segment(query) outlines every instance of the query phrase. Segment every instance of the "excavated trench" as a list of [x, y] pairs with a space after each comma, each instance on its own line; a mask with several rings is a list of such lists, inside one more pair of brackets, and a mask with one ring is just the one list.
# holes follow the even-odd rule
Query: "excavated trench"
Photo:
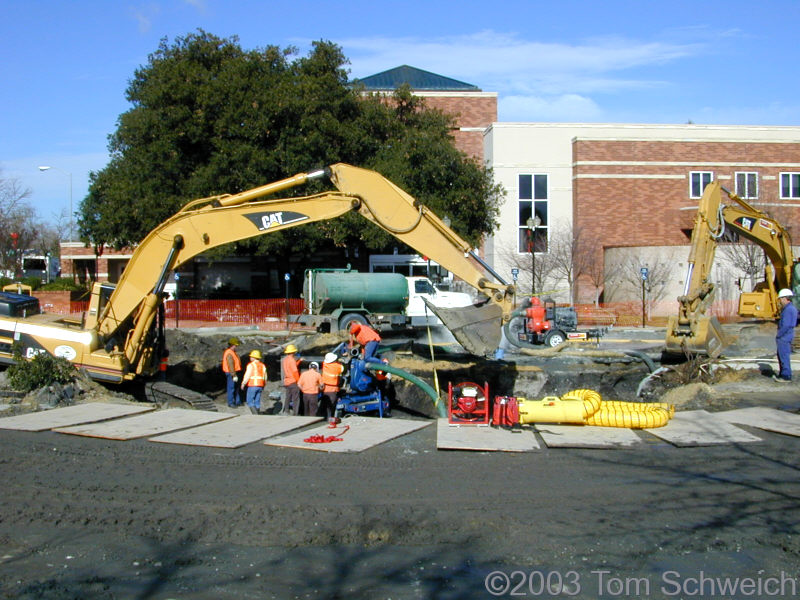
[[[571, 390], [586, 388], [597, 390], [606, 399], [637, 401], [637, 392], [643, 379], [650, 375], [650, 368], [642, 360], [616, 352], [561, 352], [543, 351], [541, 356], [506, 354], [503, 360], [487, 359], [472, 356], [449, 346], [435, 346], [433, 358], [429, 346], [418, 341], [387, 337], [383, 353], [393, 366], [408, 372], [440, 390], [444, 398], [449, 385], [470, 382], [489, 385], [490, 395], [518, 396], [537, 399], [547, 396], [560, 396]], [[230, 334], [202, 334], [177, 330], [167, 330], [167, 340], [170, 351], [169, 382], [207, 395], [224, 405], [224, 377], [218, 364]], [[280, 361], [282, 350], [289, 338], [270, 335], [258, 331], [237, 333], [242, 342], [238, 352], [244, 357], [254, 348], [262, 351], [268, 370], [268, 381], [263, 398], [279, 399], [281, 390]], [[396, 376], [388, 389], [393, 408], [414, 415], [434, 417], [438, 414], [429, 396], [420, 388]], [[291, 338], [306, 361], [321, 360], [324, 355], [347, 338], [343, 335], [325, 334], [303, 334]], [[643, 399], [648, 401], [661, 394], [663, 386], [672, 387], [667, 378], [661, 378], [649, 386]]]
[[[639, 401], [667, 401], [683, 409], [723, 410], [747, 404], [750, 398], [772, 398], [775, 394], [769, 364], [763, 363], [758, 370], [733, 368], [735, 364], [713, 364], [701, 359], [670, 364], [651, 354], [656, 363], [615, 351], [574, 348], [558, 351], [551, 349], [506, 354], [502, 360], [487, 359], [468, 355], [456, 345], [441, 344], [431, 347], [423, 340], [386, 336], [383, 353], [393, 366], [407, 372], [439, 390], [442, 399], [446, 399], [448, 386], [468, 382], [488, 386], [490, 396], [514, 396], [532, 399], [562, 395], [574, 389], [593, 389], [606, 400]], [[167, 329], [167, 344], [170, 351], [167, 384], [193, 391], [201, 401], [196, 407], [206, 409], [225, 406], [225, 379], [220, 367], [221, 356], [232, 333], [228, 331]], [[298, 346], [303, 359], [321, 361], [324, 355], [347, 338], [344, 334], [301, 334], [289, 336], [242, 328], [234, 334], [242, 340], [239, 352], [245, 362], [247, 354], [254, 349], [262, 351], [268, 370], [268, 380], [262, 402], [268, 412], [280, 409], [274, 404], [281, 399], [280, 363], [283, 347], [290, 341]], [[405, 416], [435, 418], [441, 412], [421, 388], [399, 377], [393, 377], [387, 389], [393, 408]], [[163, 401], [143, 382], [107, 387], [85, 381], [80, 383], [82, 400], [101, 400], [104, 393], [140, 401]], [[743, 327], [736, 336], [738, 346], [768, 357], [771, 329], [762, 325]], [[57, 397], [59, 390], [40, 390], [29, 395], [28, 403], [39, 406], [63, 404]], [[180, 397], [167, 405], [182, 406]], [[659, 371], [651, 375], [654, 365]]]

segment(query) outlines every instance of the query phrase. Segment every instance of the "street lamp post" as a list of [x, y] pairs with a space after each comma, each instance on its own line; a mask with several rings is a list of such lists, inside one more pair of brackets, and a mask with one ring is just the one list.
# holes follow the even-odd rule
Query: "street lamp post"
[[69, 210], [68, 241], [72, 241], [73, 235], [73, 196], [72, 173], [56, 167], [46, 166], [39, 166], [38, 169], [42, 172], [52, 169], [58, 170], [69, 175]]
[[531, 258], [532, 274], [531, 295], [535, 297], [535, 279], [536, 275], [535, 270], [535, 236], [536, 230], [541, 224], [540, 216], [536, 215], [527, 219], [526, 224], [527, 228], [528, 228], [531, 241], [530, 244]]

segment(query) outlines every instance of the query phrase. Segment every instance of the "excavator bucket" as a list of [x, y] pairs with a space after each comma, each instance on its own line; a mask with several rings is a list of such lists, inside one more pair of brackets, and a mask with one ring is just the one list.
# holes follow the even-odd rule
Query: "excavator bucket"
[[667, 352], [677, 354], [696, 354], [705, 355], [714, 358], [718, 357], [729, 343], [716, 317], [701, 316], [692, 321], [689, 326], [679, 326], [677, 316], [672, 316], [668, 321], [667, 327], [666, 348]]
[[487, 303], [481, 306], [470, 306], [455, 308], [446, 308], [438, 307], [425, 300], [427, 306], [443, 323], [446, 328], [451, 331], [456, 340], [471, 354], [479, 356], [491, 356], [500, 345], [502, 334], [502, 309], [499, 305], [492, 303]]

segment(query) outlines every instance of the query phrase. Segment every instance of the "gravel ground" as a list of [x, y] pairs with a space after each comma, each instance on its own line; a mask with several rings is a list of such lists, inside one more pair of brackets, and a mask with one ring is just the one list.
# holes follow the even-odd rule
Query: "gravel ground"
[[800, 479], [794, 461], [799, 441], [793, 438], [758, 431], [762, 444], [679, 449], [651, 438], [638, 450], [547, 450], [524, 454], [435, 451], [435, 427], [429, 427], [358, 454], [347, 456], [252, 444], [236, 451], [157, 444], [144, 441], [117, 442], [51, 433], [0, 431], [0, 472], [5, 498], [0, 508], [0, 586], [3, 598], [486, 598], [487, 582], [511, 597], [501, 574], [487, 579], [493, 571], [503, 572], [524, 596], [552, 597], [537, 590], [536, 572], [572, 581], [561, 597], [616, 597], [617, 582], [650, 586], [639, 597], [693, 597], [692, 581], [701, 571], [711, 577], [798, 577]]

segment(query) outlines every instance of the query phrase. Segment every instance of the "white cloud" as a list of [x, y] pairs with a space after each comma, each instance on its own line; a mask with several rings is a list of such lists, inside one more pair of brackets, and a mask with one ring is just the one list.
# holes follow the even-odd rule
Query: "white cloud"
[[138, 25], [138, 29], [140, 33], [148, 33], [152, 27], [152, 21], [160, 12], [160, 8], [157, 4], [151, 3], [149, 4], [129, 9], [131, 15]]
[[518, 34], [483, 31], [474, 34], [433, 38], [399, 37], [368, 37], [337, 40], [352, 63], [352, 77], [363, 77], [405, 64], [474, 84], [484, 90], [499, 92], [499, 119], [506, 121], [552, 120], [595, 121], [604, 119], [604, 111], [595, 96], [602, 94], [614, 95], [665, 88], [672, 84], [653, 76], [659, 67], [706, 52], [711, 39], [707, 31], [697, 31], [693, 42], [690, 30], [681, 30], [680, 43], [649, 39], [644, 41], [614, 36], [597, 37], [572, 43], [541, 42], [523, 39]]
[[207, 10], [207, 4], [206, 0], [184, 0], [185, 3], [194, 8], [202, 14], [205, 14]]
[[637, 87], [652, 87], [662, 84], [657, 81], [620, 78], [611, 75], [616, 72], [667, 63], [697, 54], [703, 46], [699, 43], [673, 43], [654, 41], [641, 41], [616, 37], [595, 38], [574, 44], [527, 41], [514, 34], [484, 31], [475, 34], [432, 39], [371, 37], [346, 39], [339, 42], [350, 59], [354, 76], [366, 76], [403, 64], [407, 64], [473, 83], [478, 82], [483, 89], [505, 90], [510, 93], [545, 88], [549, 93], [556, 94], [596, 91], [610, 92]]

